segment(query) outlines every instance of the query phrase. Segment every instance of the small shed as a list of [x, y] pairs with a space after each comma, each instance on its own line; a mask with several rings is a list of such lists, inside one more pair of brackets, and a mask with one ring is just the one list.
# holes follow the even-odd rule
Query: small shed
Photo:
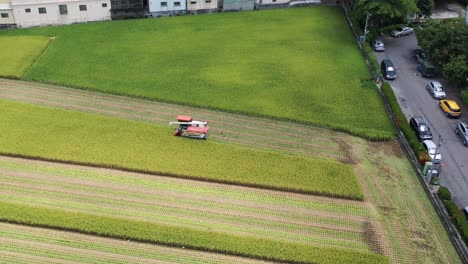
[[223, 11], [237, 11], [254, 10], [255, 8], [255, 0], [224, 0], [223, 7]]

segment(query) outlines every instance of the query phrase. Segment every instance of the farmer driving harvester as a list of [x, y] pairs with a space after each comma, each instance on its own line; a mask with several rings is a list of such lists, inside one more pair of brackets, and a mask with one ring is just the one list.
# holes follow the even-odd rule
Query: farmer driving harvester
[[209, 126], [208, 128], [208, 123], [204, 121], [198, 121], [192, 120], [191, 116], [178, 115], [180, 116], [177, 116], [177, 122], [171, 122], [168, 124], [172, 125], [176, 124], [180, 126], [174, 131], [174, 136], [179, 136], [192, 138], [203, 139], [207, 140]]

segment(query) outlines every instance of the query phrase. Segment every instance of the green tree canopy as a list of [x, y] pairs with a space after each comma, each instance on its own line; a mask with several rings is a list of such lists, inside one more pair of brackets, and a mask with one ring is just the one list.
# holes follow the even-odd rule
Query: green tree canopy
[[432, 11], [434, 7], [434, 1], [432, 0], [418, 0], [417, 2], [417, 6], [419, 10], [418, 14], [429, 17], [432, 15]]
[[448, 63], [454, 56], [463, 55], [468, 59], [468, 29], [465, 24], [464, 19], [458, 18], [456, 19], [448, 19], [440, 22], [432, 20], [428, 21], [425, 28], [417, 31], [417, 39], [419, 44], [423, 50], [429, 53], [436, 63], [442, 65]]
[[468, 28], [466, 27], [464, 19], [460, 18], [448, 19], [440, 21], [429, 20], [426, 24], [425, 29], [417, 30], [416, 34], [418, 42], [422, 49], [428, 53], [436, 63], [442, 66], [444, 77], [451, 81], [458, 86], [462, 84], [467, 73], [468, 75]]
[[368, 12], [372, 14], [372, 20], [375, 25], [379, 27], [388, 25], [396, 22], [397, 21], [404, 21], [407, 16], [418, 12], [416, 0], [357, 0], [354, 5], [354, 13], [361, 22]]

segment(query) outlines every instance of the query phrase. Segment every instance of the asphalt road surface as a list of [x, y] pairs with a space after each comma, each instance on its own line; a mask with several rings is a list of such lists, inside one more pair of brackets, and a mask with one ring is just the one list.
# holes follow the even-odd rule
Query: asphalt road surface
[[459, 119], [448, 119], [438, 105], [438, 100], [432, 98], [425, 88], [426, 83], [429, 79], [420, 76], [417, 70], [417, 64], [413, 56], [413, 50], [418, 47], [415, 35], [411, 35], [398, 38], [393, 38], [389, 36], [382, 37], [385, 44], [385, 52], [375, 53], [379, 62], [385, 58], [391, 59], [397, 70], [397, 79], [389, 82], [392, 86], [401, 107], [408, 120], [413, 116], [417, 115], [421, 115], [426, 119], [430, 126], [433, 134], [433, 141], [438, 144], [440, 135], [441, 139], [440, 153], [442, 154], [442, 167], [440, 175], [440, 184], [449, 188], [452, 194], [452, 198], [460, 208], [468, 206], [468, 147], [464, 146], [461, 140], [455, 133], [456, 124], [460, 121], [468, 121], [468, 108], [462, 105], [457, 90], [449, 86], [449, 84], [438, 75], [439, 78], [430, 78], [442, 82], [447, 94], [447, 99], [452, 99], [458, 102], [462, 110], [462, 117]]

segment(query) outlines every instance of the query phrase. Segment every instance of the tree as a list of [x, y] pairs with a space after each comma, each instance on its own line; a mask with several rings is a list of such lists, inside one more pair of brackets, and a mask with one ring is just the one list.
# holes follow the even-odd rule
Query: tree
[[422, 49], [431, 55], [431, 56], [437, 64], [442, 65], [446, 64], [451, 61], [452, 57], [460, 55], [464, 55], [468, 59], [468, 29], [465, 25], [464, 19], [458, 18], [456, 19], [449, 19], [439, 22], [431, 20], [426, 23], [426, 27], [421, 30], [417, 30], [417, 40]]
[[417, 6], [419, 10], [418, 14], [421, 16], [424, 16], [429, 17], [432, 15], [432, 11], [434, 7], [434, 1], [432, 0], [418, 0], [417, 2]]
[[381, 27], [396, 23], [400, 23], [405, 21], [408, 16], [419, 11], [416, 2], [417, 0], [357, 0], [352, 8], [357, 19], [358, 19], [362, 22], [368, 12], [372, 14], [372, 23], [378, 27]]
[[449, 80], [454, 84], [457, 86], [461, 86], [464, 82], [465, 76], [468, 72], [468, 62], [467, 58], [463, 55], [458, 55], [460, 56], [453, 57], [447, 64], [443, 65], [443, 74], [445, 78]]

